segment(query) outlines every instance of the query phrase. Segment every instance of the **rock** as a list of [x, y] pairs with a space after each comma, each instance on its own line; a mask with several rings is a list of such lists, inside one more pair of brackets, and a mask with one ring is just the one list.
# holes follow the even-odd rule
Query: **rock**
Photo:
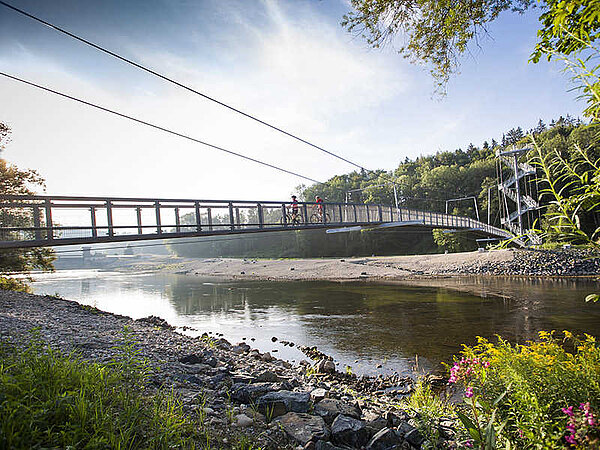
[[203, 362], [203, 360], [201, 356], [194, 354], [190, 354], [179, 358], [179, 362], [189, 365], [199, 364]]
[[254, 377], [254, 381], [257, 382], [276, 382], [280, 380], [280, 379], [277, 374], [276, 375], [273, 371], [265, 370], [264, 370]]
[[395, 433], [392, 429], [386, 427], [382, 429], [371, 438], [366, 447], [366, 450], [387, 450], [398, 449], [402, 448], [403, 440], [400, 436]]
[[234, 426], [239, 427], [247, 427], [252, 425], [254, 421], [253, 420], [253, 419], [242, 413], [237, 416], [235, 421]]
[[270, 418], [276, 417], [291, 412], [303, 413], [307, 412], [310, 406], [310, 394], [305, 392], [293, 392], [285, 390], [280, 390], [282, 391], [268, 393], [258, 398], [256, 404], [258, 411]]
[[331, 424], [338, 415], [342, 414], [356, 419], [360, 419], [361, 413], [359, 408], [353, 405], [337, 399], [324, 399], [316, 404], [314, 409], [314, 413], [324, 418], [326, 423]]
[[324, 440], [320, 440], [315, 443], [315, 450], [345, 450], [340, 447], [336, 446], [329, 442]]
[[311, 399], [315, 402], [319, 402], [325, 398], [328, 392], [328, 391], [323, 388], [318, 388], [311, 391], [310, 396], [311, 394]]
[[377, 433], [381, 430], [389, 426], [388, 421], [384, 417], [374, 414], [373, 413], [373, 417], [364, 417], [363, 420], [365, 420], [366, 426], [370, 434], [373, 435]]
[[249, 404], [264, 395], [277, 389], [279, 387], [271, 383], [255, 383], [251, 384], [241, 383], [235, 383], [230, 390], [230, 396], [233, 401], [243, 404]]
[[416, 428], [405, 434], [404, 439], [414, 446], [418, 448], [420, 448], [422, 443], [425, 439], [424, 438], [419, 431]]
[[277, 337], [273, 336], [271, 339], [272, 342], [275, 342], [279, 339]]
[[163, 329], [174, 329], [174, 327], [170, 325], [167, 321], [157, 316], [152, 315], [144, 318], [137, 319], [137, 321], [147, 323]]
[[262, 355], [261, 359], [266, 362], [269, 362], [273, 360], [273, 358], [269, 352], [267, 352]]
[[324, 421], [321, 417], [303, 413], [289, 412], [277, 419], [277, 423], [281, 425], [286, 434], [301, 444], [304, 445], [311, 441], [315, 441], [320, 439], [327, 440], [330, 434], [328, 429]]
[[313, 366], [317, 373], [334, 373], [335, 371], [335, 364], [331, 360], [323, 358], [317, 363]]
[[332, 441], [334, 444], [345, 445], [353, 447], [360, 447], [366, 444], [369, 439], [368, 432], [364, 422], [355, 418], [343, 415], [338, 415], [333, 422], [331, 426]]
[[231, 348], [231, 351], [237, 354], [241, 354], [250, 351], [250, 350], [251, 347], [247, 344], [243, 342], [242, 342], [240, 343], [239, 343], [235, 346]]

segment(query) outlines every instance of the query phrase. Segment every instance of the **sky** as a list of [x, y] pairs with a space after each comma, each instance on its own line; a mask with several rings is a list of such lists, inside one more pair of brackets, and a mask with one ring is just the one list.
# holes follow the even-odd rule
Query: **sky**
[[[351, 8], [346, 0], [127, 0], [7, 0], [15, 6], [281, 128], [370, 169], [394, 169], [403, 159], [482, 144], [514, 127], [533, 128], [540, 118], [547, 122], [567, 113], [577, 118], [584, 106], [576, 97], [560, 62], [527, 63], [535, 44], [539, 10], [522, 15], [506, 13], [489, 27], [489, 35], [462, 60], [460, 72], [449, 84], [446, 98], [434, 96], [434, 83], [426, 67], [412, 65], [391, 46], [376, 50], [342, 28], [339, 21]], [[7, 79], [0, 76], [0, 120], [12, 128], [12, 140], [1, 156], [19, 167], [36, 169], [47, 181], [47, 194], [204, 199], [285, 200], [307, 181], [126, 120]], [[0, 5], [0, 71], [25, 79], [321, 181], [356, 169], [352, 166], [89, 47]]]

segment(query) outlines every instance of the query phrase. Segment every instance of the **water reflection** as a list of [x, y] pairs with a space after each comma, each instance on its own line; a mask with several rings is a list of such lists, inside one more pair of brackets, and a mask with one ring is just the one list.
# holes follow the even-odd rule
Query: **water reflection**
[[[410, 286], [355, 283], [301, 282], [223, 282], [176, 275], [132, 275], [92, 273], [70, 277], [63, 272], [55, 277], [46, 275], [33, 285], [37, 293], [55, 293], [109, 311], [137, 318], [153, 314], [164, 318], [175, 325], [195, 327], [202, 332], [222, 333], [229, 339], [236, 342], [244, 338], [263, 351], [274, 351], [281, 357], [296, 361], [304, 356], [296, 350], [271, 341], [272, 336], [306, 345], [316, 345], [343, 365], [350, 365], [357, 373], [397, 370], [403, 372], [410, 371], [418, 354], [421, 369], [430, 370], [459, 351], [462, 343], [473, 344], [476, 336], [492, 337], [497, 333], [514, 342], [534, 338], [539, 330], [551, 329], [600, 334], [600, 306], [586, 304], [583, 299], [587, 293], [599, 290], [598, 283], [567, 280], [464, 279], [428, 280], [428, 286]], [[469, 290], [473, 293], [462, 293], [446, 288], [454, 286]]]

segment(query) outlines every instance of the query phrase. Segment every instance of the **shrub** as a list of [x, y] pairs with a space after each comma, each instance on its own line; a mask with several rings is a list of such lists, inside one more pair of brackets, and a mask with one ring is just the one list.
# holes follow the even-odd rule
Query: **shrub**
[[31, 293], [32, 291], [30, 287], [26, 281], [21, 280], [3, 276], [0, 275], [0, 289], [16, 291]]
[[461, 419], [468, 429], [469, 421], [473, 424], [475, 439], [478, 443], [477, 434], [486, 423], [493, 422], [493, 428], [499, 443], [522, 449], [534, 449], [561, 448], [572, 445], [585, 445], [579, 448], [592, 448], [598, 437], [597, 412], [600, 405], [600, 350], [593, 336], [586, 335], [579, 339], [565, 331], [563, 339], [558, 339], [554, 333], [540, 332], [540, 340], [522, 345], [512, 345], [499, 337], [497, 345], [480, 337], [477, 346], [464, 348], [461, 359], [456, 361], [451, 370], [450, 382], [462, 384], [465, 388], [465, 401], [471, 407], [463, 412]]

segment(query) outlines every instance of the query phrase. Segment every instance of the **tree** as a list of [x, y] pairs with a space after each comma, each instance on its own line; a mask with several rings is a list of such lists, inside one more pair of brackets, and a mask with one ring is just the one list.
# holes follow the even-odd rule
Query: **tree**
[[535, 0], [461, 0], [457, 1], [439, 0], [350, 0], [354, 11], [343, 16], [342, 25], [351, 32], [363, 36], [371, 46], [378, 48], [393, 40], [395, 36], [401, 34], [404, 41], [398, 52], [413, 62], [429, 64], [432, 68], [431, 72], [439, 89], [442, 93], [450, 77], [458, 69], [460, 56], [467, 51], [469, 43], [474, 40], [478, 42], [480, 36], [487, 33], [486, 26], [506, 10], [521, 13], [535, 5]]
[[[12, 250], [0, 250], [0, 273], [29, 271], [35, 269], [52, 270], [54, 257], [53, 250], [45, 248], [38, 248], [34, 249]], [[7, 195], [34, 195], [35, 193], [32, 189], [36, 187], [44, 189], [45, 185], [42, 177], [35, 170], [21, 170], [0, 157], [0, 192]], [[5, 227], [33, 226], [33, 213], [24, 211], [16, 212], [8, 208], [0, 208], [0, 223]], [[10, 137], [10, 129], [7, 125], [0, 122], [0, 151], [3, 150]], [[15, 284], [8, 282], [5, 277], [0, 282], [0, 286], [7, 286]]]
[[539, 41], [532, 56], [532, 61], [537, 62], [544, 54], [549, 60], [557, 54], [568, 55], [578, 52], [584, 49], [597, 38], [600, 27], [600, 0], [544, 0], [548, 7], [540, 17], [540, 21], [543, 26], [538, 32]]
[[500, 0], [350, 0], [354, 11], [343, 16], [342, 25], [349, 31], [362, 36], [371, 46], [378, 48], [393, 40], [398, 34], [404, 40], [398, 52], [412, 61], [429, 65], [439, 91], [443, 92], [450, 77], [458, 69], [460, 57], [468, 50], [468, 45], [474, 41], [478, 46], [481, 37], [487, 33], [486, 26], [498, 18], [505, 11], [521, 14], [539, 4], [544, 11], [540, 17], [541, 27], [538, 33], [539, 41], [533, 51], [530, 61], [538, 62], [542, 56], [569, 55], [584, 49], [596, 39], [600, 25], [600, 0]]

